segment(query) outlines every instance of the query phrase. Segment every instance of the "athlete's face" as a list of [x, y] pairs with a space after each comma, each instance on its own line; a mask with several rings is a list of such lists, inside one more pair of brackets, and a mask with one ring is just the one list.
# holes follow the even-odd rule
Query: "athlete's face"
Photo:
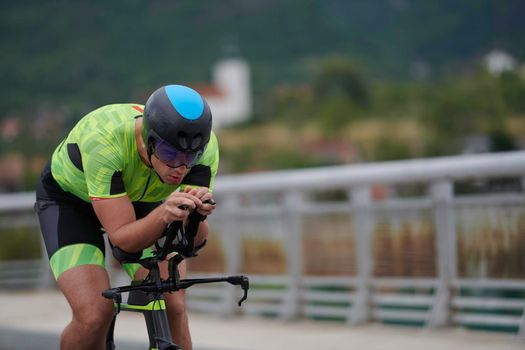
[[186, 165], [182, 165], [178, 167], [174, 168], [167, 165], [161, 161], [153, 154], [150, 159], [153, 167], [161, 179], [166, 183], [172, 185], [176, 185], [180, 184], [185, 175], [188, 173], [189, 169]]

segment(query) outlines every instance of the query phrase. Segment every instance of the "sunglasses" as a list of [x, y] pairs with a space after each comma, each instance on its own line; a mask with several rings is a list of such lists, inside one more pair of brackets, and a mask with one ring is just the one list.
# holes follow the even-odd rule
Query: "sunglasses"
[[187, 152], [181, 151], [175, 148], [169, 144], [165, 141], [153, 135], [154, 143], [154, 155], [162, 162], [166, 165], [171, 168], [176, 168], [184, 165], [189, 168], [197, 164], [201, 157], [202, 157], [203, 151], [193, 152]]

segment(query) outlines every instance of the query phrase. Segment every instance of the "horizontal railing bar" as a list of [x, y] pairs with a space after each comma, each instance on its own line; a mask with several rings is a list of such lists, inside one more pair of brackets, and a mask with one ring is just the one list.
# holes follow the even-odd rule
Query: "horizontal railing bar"
[[36, 276], [38, 277], [22, 277], [12, 278], [4, 280], [0, 280], [0, 286], [5, 285], [3, 286], [18, 285], [22, 284], [25, 285], [38, 285], [42, 280], [41, 276]]
[[269, 191], [276, 192], [285, 190], [326, 189], [388, 183], [392, 184], [399, 183], [430, 182], [440, 180], [449, 180], [472, 179], [509, 176], [522, 176], [525, 172], [525, 152], [521, 151], [444, 157], [428, 159], [421, 159], [350, 165], [334, 166], [321, 168], [264, 172], [253, 174], [231, 175], [218, 177], [215, 186], [216, 193], [251, 193], [263, 191]]
[[335, 292], [313, 291], [309, 291], [301, 293], [301, 299], [305, 302], [354, 302], [356, 297], [355, 293], [341, 292]]
[[373, 278], [371, 283], [374, 288], [388, 287], [409, 288], [433, 288], [437, 287], [438, 283], [437, 279], [429, 278]]
[[41, 259], [34, 259], [30, 260], [14, 260], [0, 261], [0, 270], [4, 269], [25, 268], [29, 267], [34, 268], [38, 268], [42, 266], [43, 260]]
[[425, 311], [413, 311], [383, 310], [375, 308], [372, 311], [372, 316], [374, 319], [387, 320], [393, 320], [416, 321], [421, 321], [426, 322], [429, 316], [429, 312]]
[[452, 287], [458, 288], [495, 289], [522, 290], [525, 290], [525, 280], [505, 279], [455, 279], [451, 281]]
[[455, 297], [451, 299], [451, 304], [456, 307], [471, 308], [496, 309], [525, 309], [525, 299], [518, 299], [514, 300], [510, 299], [495, 298], [465, 297]]
[[288, 295], [288, 291], [286, 290], [267, 290], [257, 289], [253, 289], [251, 290], [250, 291], [250, 300], [263, 299], [271, 299], [277, 301], [281, 301], [285, 300]]
[[256, 218], [265, 218], [278, 216], [282, 216], [282, 207], [279, 205], [272, 206], [249, 206], [236, 209], [234, 212], [228, 212], [218, 208], [217, 215], [224, 215], [223, 221], [226, 217], [230, 221], [232, 217], [235, 218], [249, 219]]
[[343, 317], [345, 318], [349, 316], [349, 312], [350, 308], [337, 307], [323, 306], [315, 306], [309, 305], [303, 307], [303, 313], [308, 316], [313, 316], [336, 317]]
[[498, 316], [483, 314], [461, 313], [457, 313], [452, 316], [452, 320], [457, 323], [462, 324], [467, 324], [484, 325], [491, 326], [489, 325], [508, 326], [519, 326], [521, 321], [521, 317], [517, 316]]
[[[430, 209], [433, 204], [431, 200], [427, 198], [409, 199], [404, 199], [401, 198], [397, 199], [391, 199], [380, 202], [374, 202], [370, 204], [370, 210], [375, 211], [394, 211], [417, 210], [421, 210]], [[329, 213], [352, 213], [352, 207], [350, 202], [343, 202], [339, 203], [303, 203], [299, 209], [298, 207], [298, 212], [304, 214], [310, 214], [319, 215]]]
[[303, 276], [301, 279], [301, 285], [304, 287], [322, 287], [326, 286], [335, 287], [354, 287], [357, 285], [358, 279], [357, 277], [349, 277], [343, 276], [345, 277], [325, 276], [306, 276], [308, 277]]
[[435, 297], [431, 296], [420, 295], [402, 294], [379, 294], [375, 293], [371, 298], [374, 305], [391, 305], [414, 306], [430, 306], [435, 302]]
[[42, 273], [42, 269], [40, 268], [26, 268], [24, 269], [3, 270], [0, 270], [0, 278], [11, 278], [11, 276], [29, 275], [33, 275], [37, 274], [38, 275]]
[[298, 213], [305, 215], [315, 215], [338, 214], [351, 214], [352, 210], [348, 202], [334, 203], [315, 203], [307, 202], [302, 204], [298, 209]]
[[409, 199], [397, 198], [395, 199], [389, 199], [382, 202], [372, 203], [371, 209], [375, 211], [399, 211], [412, 210], [410, 211], [419, 210], [427, 210], [433, 207], [433, 201], [429, 198], [411, 198]]
[[249, 274], [250, 282], [252, 286], [256, 284], [269, 285], [278, 285], [283, 287], [287, 287], [290, 283], [290, 280], [288, 276], [284, 275], [265, 275]]
[[[525, 151], [520, 151], [470, 155], [464, 155], [426, 159], [420, 159], [325, 167], [321, 168], [264, 172], [253, 174], [231, 175], [218, 176], [214, 189], [217, 194], [248, 193], [263, 191], [271, 191], [275, 192], [284, 190], [305, 189], [347, 188], [352, 186], [370, 185], [384, 183], [399, 183], [430, 182], [445, 179], [451, 180], [470, 179], [511, 176], [522, 176], [525, 172]], [[14, 194], [0, 194], [0, 211], [13, 210], [24, 210], [33, 206], [35, 199], [34, 191]]]
[[17, 193], [0, 194], [0, 212], [11, 211], [20, 211], [18, 210], [24, 211], [33, 208], [36, 198], [35, 192], [21, 192]]
[[525, 196], [522, 194], [507, 193], [505, 194], [484, 194], [468, 195], [456, 196], [453, 202], [457, 209], [459, 207], [481, 206], [485, 206], [490, 205], [490, 206], [505, 205], [521, 205], [525, 204]]

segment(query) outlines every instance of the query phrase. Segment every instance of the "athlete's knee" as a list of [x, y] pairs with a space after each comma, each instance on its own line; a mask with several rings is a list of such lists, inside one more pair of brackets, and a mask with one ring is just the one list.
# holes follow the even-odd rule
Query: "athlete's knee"
[[181, 315], [186, 313], [185, 291], [179, 291], [179, 292], [168, 294], [165, 299], [166, 299], [166, 304], [167, 310], [170, 314], [175, 315]]
[[90, 307], [84, 307], [73, 310], [73, 317], [74, 321], [81, 325], [85, 329], [96, 331], [100, 331], [106, 329], [111, 322], [114, 311], [114, 305], [110, 302], [99, 302], [94, 304]]

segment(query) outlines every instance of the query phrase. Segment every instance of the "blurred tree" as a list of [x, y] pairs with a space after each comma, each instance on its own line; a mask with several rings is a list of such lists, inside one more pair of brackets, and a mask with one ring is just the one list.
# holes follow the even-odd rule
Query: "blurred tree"
[[314, 117], [316, 122], [320, 125], [322, 132], [327, 136], [332, 136], [341, 131], [343, 127], [353, 120], [358, 119], [363, 112], [369, 109], [371, 105], [371, 94], [367, 83], [364, 77], [358, 70], [354, 64], [348, 59], [339, 58], [328, 58], [321, 62], [321, 67], [320, 71], [313, 81], [313, 86], [314, 96], [313, 101], [314, 105], [312, 109], [315, 113]]
[[350, 60], [342, 58], [330, 58], [322, 62], [321, 71], [314, 80], [313, 85], [316, 96], [321, 99], [335, 96], [349, 100], [354, 104], [359, 107], [365, 108], [370, 106], [371, 100], [370, 93], [364, 77]]
[[525, 113], [525, 81], [524, 77], [520, 75], [515, 72], [506, 72], [501, 75], [500, 79], [502, 92], [504, 101], [508, 107], [511, 112], [518, 113]]
[[423, 119], [427, 122], [427, 126], [433, 129], [435, 133], [434, 139], [428, 141], [428, 151], [430, 156], [461, 152], [462, 141], [465, 136], [479, 134], [489, 134], [503, 129], [504, 121], [509, 112], [504, 97], [499, 79], [484, 70], [478, 70], [475, 74], [445, 81], [438, 84], [432, 88], [432, 92], [426, 96], [426, 101], [422, 101], [424, 104]]
[[512, 136], [504, 129], [498, 129], [494, 130], [489, 134], [491, 142], [491, 151], [495, 152], [512, 151], [517, 149], [516, 143]]
[[373, 154], [368, 156], [367, 158], [373, 161], [382, 161], [399, 160], [413, 158], [414, 154], [410, 148], [407, 144], [398, 140], [391, 139], [386, 136], [385, 137], [377, 141], [373, 150]]
[[286, 86], [278, 86], [272, 90], [268, 105], [270, 106], [269, 111], [268, 112], [272, 115], [274, 119], [286, 121], [293, 125], [297, 125], [297, 123], [306, 123], [314, 117], [312, 111], [313, 99], [312, 88], [308, 85], [292, 86], [288, 85]]

